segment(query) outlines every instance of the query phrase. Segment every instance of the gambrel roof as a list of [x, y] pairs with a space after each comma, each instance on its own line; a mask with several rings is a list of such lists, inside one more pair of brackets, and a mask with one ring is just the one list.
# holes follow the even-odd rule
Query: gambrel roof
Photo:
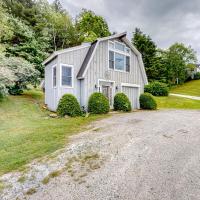
[[43, 62], [43, 65], [46, 65], [54, 59], [60, 54], [62, 54], [70, 51], [77, 50], [83, 48], [89, 47], [89, 49], [85, 57], [83, 62], [77, 75], [77, 79], [84, 79], [87, 71], [98, 46], [100, 42], [108, 40], [117, 39], [117, 38], [122, 40], [136, 55], [138, 59], [139, 65], [143, 78], [145, 84], [148, 84], [148, 82], [141, 54], [132, 44], [126, 37], [127, 33], [126, 32], [122, 32], [124, 33], [116, 34], [107, 37], [101, 38], [99, 38], [95, 41], [91, 43], [85, 43], [82, 45], [66, 49], [54, 52], [52, 55]]

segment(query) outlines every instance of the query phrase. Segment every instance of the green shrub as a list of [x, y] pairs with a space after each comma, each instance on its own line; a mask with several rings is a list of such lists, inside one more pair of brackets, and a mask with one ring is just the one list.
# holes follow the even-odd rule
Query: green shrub
[[98, 92], [94, 93], [90, 96], [88, 104], [88, 110], [90, 113], [97, 114], [103, 114], [108, 113], [110, 108], [109, 104], [109, 100], [101, 93], [96, 93]]
[[68, 115], [72, 117], [81, 116], [82, 114], [82, 112], [79, 104], [75, 96], [74, 96], [70, 94], [66, 94], [60, 99], [57, 110], [58, 115], [63, 116]]
[[196, 72], [198, 73], [194, 74], [194, 80], [199, 80], [200, 78], [200, 72]]
[[148, 93], [150, 93], [155, 96], [168, 96], [169, 92], [169, 89], [165, 83], [157, 82], [159, 81], [156, 81], [152, 82], [148, 85], [145, 86], [144, 91]]
[[152, 94], [148, 93], [144, 93], [140, 95], [140, 100], [139, 98], [140, 102], [140, 106], [142, 109], [146, 109], [153, 110], [157, 109], [157, 104]]
[[126, 112], [131, 111], [131, 104], [129, 98], [123, 93], [119, 93], [115, 95], [114, 100], [114, 110], [124, 111]]

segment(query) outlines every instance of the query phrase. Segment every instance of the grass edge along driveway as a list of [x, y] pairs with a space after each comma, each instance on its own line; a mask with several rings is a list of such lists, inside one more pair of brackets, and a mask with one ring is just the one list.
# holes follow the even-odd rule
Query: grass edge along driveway
[[20, 96], [9, 96], [7, 99], [0, 103], [0, 175], [11, 171], [20, 169], [26, 164], [30, 162], [34, 159], [47, 155], [65, 146], [68, 141], [69, 136], [87, 129], [87, 125], [91, 122], [100, 119], [105, 118], [105, 115], [92, 115], [88, 117], [66, 118], [49, 118], [48, 115], [50, 112], [43, 109], [42, 105], [44, 97], [42, 92], [39, 90], [31, 90], [26, 92]]

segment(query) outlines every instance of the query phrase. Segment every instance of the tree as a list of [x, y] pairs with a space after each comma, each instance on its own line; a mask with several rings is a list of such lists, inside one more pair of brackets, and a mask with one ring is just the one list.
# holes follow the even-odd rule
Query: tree
[[9, 93], [14, 94], [19, 94], [23, 92], [23, 88], [24, 90], [28, 84], [35, 84], [39, 75], [39, 73], [32, 64], [22, 58], [12, 57], [5, 57], [5, 55], [1, 54], [0, 55], [0, 93], [2, 94], [6, 92], [6, 88], [10, 89], [9, 90]]
[[175, 43], [167, 50], [164, 52], [163, 57], [163, 66], [166, 70], [166, 79], [167, 79], [169, 84], [180, 84], [186, 81], [188, 77], [188, 66], [190, 63], [194, 63], [197, 61], [196, 54], [193, 49], [189, 46], [190, 47], [187, 47], [183, 44], [179, 43]]
[[110, 31], [109, 30], [108, 25], [104, 18], [95, 14], [95, 13], [90, 10], [83, 9], [76, 19], [76, 25], [78, 30], [84, 35], [85, 39], [85, 41], [91, 42], [95, 40], [99, 37], [105, 37], [111, 35]]
[[143, 60], [147, 75], [148, 79], [151, 80], [156, 78], [153, 73], [155, 68], [154, 66], [154, 62], [156, 57], [156, 45], [149, 36], [145, 34], [138, 28], [136, 28], [134, 34], [133, 32], [132, 44], [139, 50], [142, 55]]

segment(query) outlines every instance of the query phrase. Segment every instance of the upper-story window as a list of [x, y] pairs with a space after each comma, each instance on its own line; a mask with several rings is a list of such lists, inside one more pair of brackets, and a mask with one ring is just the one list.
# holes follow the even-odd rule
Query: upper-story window
[[130, 72], [130, 50], [125, 44], [115, 41], [116, 42], [109, 41], [109, 69], [113, 69], [119, 71]]
[[61, 79], [62, 86], [72, 87], [73, 75], [72, 66], [62, 65], [61, 64], [62, 74], [62, 81]]

